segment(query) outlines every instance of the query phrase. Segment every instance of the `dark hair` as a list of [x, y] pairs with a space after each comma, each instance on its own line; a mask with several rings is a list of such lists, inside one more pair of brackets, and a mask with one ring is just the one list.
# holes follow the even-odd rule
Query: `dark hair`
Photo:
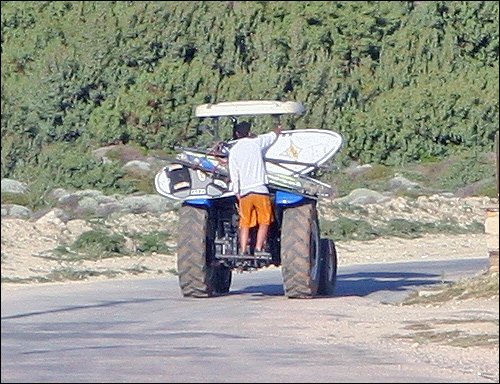
[[245, 121], [244, 121], [237, 124], [234, 129], [234, 134], [238, 136], [239, 137], [246, 137], [250, 131], [251, 125], [249, 122]]

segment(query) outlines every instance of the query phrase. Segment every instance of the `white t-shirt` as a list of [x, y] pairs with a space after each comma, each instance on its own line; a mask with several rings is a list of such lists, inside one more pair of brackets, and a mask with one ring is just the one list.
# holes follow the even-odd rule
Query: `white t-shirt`
[[268, 183], [265, 165], [263, 157], [266, 149], [273, 144], [277, 137], [277, 135], [274, 131], [254, 137], [246, 137], [240, 139], [230, 148], [228, 164], [231, 183], [233, 192], [242, 196], [252, 193], [269, 193], [267, 186]]

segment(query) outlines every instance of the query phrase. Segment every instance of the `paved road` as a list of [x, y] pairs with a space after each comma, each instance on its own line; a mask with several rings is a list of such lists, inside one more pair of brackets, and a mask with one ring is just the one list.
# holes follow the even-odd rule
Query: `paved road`
[[280, 269], [276, 268], [234, 275], [231, 292], [228, 296], [206, 299], [188, 299], [181, 296], [176, 278], [116, 280], [67, 284], [45, 284], [2, 288], [1, 325], [1, 382], [190, 382], [429, 382], [488, 382], [480, 377], [433, 369], [431, 374], [406, 356], [383, 349], [376, 345], [355, 345], [342, 338], [333, 343], [322, 342], [320, 337], [302, 337], [301, 328], [309, 326], [321, 332], [321, 325], [341, 319], [347, 306], [399, 301], [416, 287], [475, 274], [487, 268], [488, 259], [469, 259], [452, 261], [361, 265], [340, 268], [335, 296], [310, 300], [288, 299], [283, 296]]

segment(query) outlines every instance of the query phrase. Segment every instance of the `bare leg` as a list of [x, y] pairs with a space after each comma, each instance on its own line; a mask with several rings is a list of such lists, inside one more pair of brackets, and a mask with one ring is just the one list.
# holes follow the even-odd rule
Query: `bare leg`
[[240, 230], [240, 252], [243, 253], [246, 251], [247, 246], [249, 238], [250, 230], [250, 228], [248, 227], [241, 227]]
[[257, 233], [255, 248], [258, 250], [263, 250], [267, 237], [269, 226], [270, 225], [259, 225]]

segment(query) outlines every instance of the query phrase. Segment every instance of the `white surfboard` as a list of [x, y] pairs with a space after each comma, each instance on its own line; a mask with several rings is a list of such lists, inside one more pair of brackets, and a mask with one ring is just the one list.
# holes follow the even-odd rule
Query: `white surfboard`
[[195, 116], [202, 118], [209, 117], [236, 116], [259, 115], [272, 115], [295, 114], [302, 114], [305, 112], [305, 108], [303, 104], [299, 102], [287, 101], [263, 100], [242, 100], [244, 101], [223, 102], [211, 104], [206, 104], [200, 105], [195, 108]]
[[343, 139], [341, 135], [335, 132], [327, 130], [309, 129], [283, 131], [273, 145], [269, 147], [265, 155], [267, 171], [287, 175], [299, 174], [304, 175], [309, 173], [328, 162], [341, 148], [343, 144]]
[[[305, 175], [322, 166], [328, 162], [342, 147], [343, 143], [343, 139], [341, 135], [333, 131], [316, 129], [300, 129], [292, 130], [282, 131], [275, 142], [269, 147], [264, 155], [267, 171], [285, 175]], [[221, 162], [221, 157], [227, 157], [229, 148], [238, 140], [233, 140], [228, 142], [224, 152], [217, 156], [215, 155], [213, 150], [202, 150], [192, 149], [184, 150], [177, 158], [198, 163], [204, 163], [207, 168], [211, 162], [213, 167], [225, 167]], [[193, 156], [199, 156], [204, 153], [203, 157], [193, 159]]]

